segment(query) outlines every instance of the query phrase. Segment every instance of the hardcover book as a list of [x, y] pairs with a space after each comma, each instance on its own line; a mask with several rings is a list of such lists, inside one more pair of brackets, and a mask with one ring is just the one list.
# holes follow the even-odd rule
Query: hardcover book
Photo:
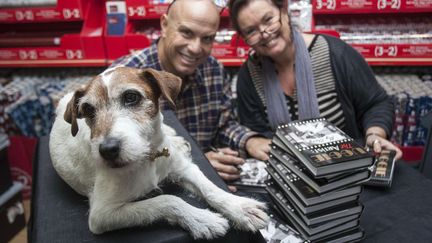
[[[276, 146], [277, 148], [290, 156], [300, 163], [302, 165], [302, 171], [307, 171], [308, 175], [312, 178], [315, 179], [319, 179], [323, 178], [329, 180], [327, 181], [332, 181], [337, 179], [338, 178], [342, 175], [346, 174], [348, 172], [343, 171], [343, 172], [336, 173], [325, 175], [319, 176], [315, 176], [310, 173], [303, 163], [301, 163], [300, 162], [297, 158], [290, 150], [281, 140], [278, 136], [274, 136], [272, 140], [272, 145], [270, 146]], [[365, 170], [365, 168], [360, 168], [355, 170], [349, 171], [351, 172], [363, 170]]]
[[284, 196], [278, 189], [277, 187], [267, 186], [266, 189], [268, 191], [269, 195], [283, 214], [286, 219], [293, 224], [303, 237], [310, 241], [315, 241], [321, 239], [325, 237], [329, 237], [336, 234], [341, 232], [358, 226], [359, 222], [358, 216], [350, 216], [335, 220], [324, 223], [316, 226], [312, 228], [303, 225], [301, 220], [297, 216], [296, 218], [295, 210], [289, 207], [288, 201]]
[[302, 180], [315, 190], [316, 192], [320, 194], [351, 185], [358, 182], [367, 180], [370, 175], [370, 171], [366, 169], [360, 170], [355, 170], [352, 172], [339, 174], [336, 176], [328, 179], [326, 178], [314, 178], [311, 174], [301, 162], [290, 155], [278, 147], [273, 145], [270, 152], [270, 157], [275, 157], [275, 162], [279, 162], [285, 166]]
[[376, 156], [370, 180], [365, 183], [365, 185], [378, 186], [387, 187], [391, 187], [395, 165], [395, 158], [396, 152], [393, 150], [382, 150], [381, 153]]
[[343, 231], [339, 233], [323, 238], [318, 241], [314, 242], [317, 243], [332, 243], [351, 242], [349, 243], [358, 242], [365, 238], [365, 233], [363, 229], [360, 227], [355, 227], [355, 228]]
[[317, 192], [300, 178], [281, 163], [274, 159], [275, 158], [271, 158], [267, 161], [271, 168], [267, 170], [272, 177], [279, 184], [286, 183], [296, 196], [301, 200], [303, 204], [307, 206], [324, 203], [349, 196], [357, 195], [361, 193], [362, 187], [358, 185], [324, 193], [319, 193]]
[[298, 208], [301, 213], [308, 215], [316, 212], [320, 212], [325, 210], [329, 210], [331, 208], [337, 207], [343, 204], [353, 202], [357, 202], [358, 198], [358, 195], [353, 195], [333, 200], [311, 205], [305, 205], [286, 183], [282, 179], [278, 173], [270, 166], [268, 166], [267, 169], [274, 182], [281, 188], [289, 201]]
[[[305, 214], [301, 213], [301, 210], [289, 199], [287, 195], [283, 195], [285, 196], [289, 203], [290, 207], [294, 208], [298, 213], [299, 211], [299, 216], [307, 226], [315, 225], [337, 219], [353, 215], [359, 217], [363, 210], [364, 206], [356, 201], [345, 203], [339, 206], [333, 207], [328, 208], [330, 209], [323, 210], [305, 215]], [[268, 186], [275, 188], [277, 188], [281, 193], [285, 193], [278, 184], [272, 181], [268, 181]]]
[[292, 122], [278, 127], [276, 134], [290, 150], [306, 167], [310, 171], [314, 177], [338, 173], [355, 169], [370, 167], [373, 163], [373, 154], [369, 152], [362, 146], [334, 125], [330, 123], [324, 118], [323, 118]]
[[285, 216], [291, 220], [295, 221], [308, 235], [313, 235], [322, 232], [353, 220], [356, 220], [360, 217], [357, 215], [352, 215], [345, 217], [328, 221], [313, 225], [306, 225], [303, 220], [299, 216], [299, 214], [294, 207], [293, 208], [288, 199], [284, 196], [278, 188], [271, 185], [268, 185], [266, 189], [268, 191], [269, 195]]

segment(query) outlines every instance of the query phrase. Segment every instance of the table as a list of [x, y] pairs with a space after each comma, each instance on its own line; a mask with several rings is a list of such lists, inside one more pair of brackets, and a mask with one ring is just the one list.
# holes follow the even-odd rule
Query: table
[[405, 242], [419, 243], [422, 242], [432, 242], [432, 180], [428, 179], [416, 169], [399, 160], [396, 164], [394, 178], [392, 186], [389, 190], [384, 190], [371, 187], [365, 187], [359, 199], [365, 206], [360, 222], [366, 233], [366, 238], [363, 242]]
[[[143, 243], [166, 242], [194, 242], [187, 232], [177, 226], [171, 226], [166, 223], [161, 222], [148, 227], [138, 227], [113, 231], [98, 235], [94, 235], [89, 231], [87, 222], [89, 205], [86, 197], [81, 196], [74, 191], [58, 176], [53, 167], [50, 159], [48, 147], [48, 137], [43, 137], [39, 139], [37, 152], [33, 167], [33, 184], [31, 208], [31, 216], [28, 228], [28, 234], [29, 242], [38, 243], [48, 243], [60, 242], [65, 243], [90, 242], [117, 243], [138, 242]], [[172, 126], [177, 132], [191, 143], [192, 149], [192, 155], [195, 161], [206, 176], [222, 189], [228, 191], [228, 188], [204, 156], [195, 142], [184, 129], [171, 111], [166, 111], [164, 115], [166, 123]], [[198, 241], [202, 242], [213, 242], [236, 243], [243, 242], [260, 243], [265, 242], [260, 233], [254, 233], [230, 230], [225, 237], [211, 241]], [[207, 207], [206, 203], [199, 200], [186, 191], [174, 185], [169, 185], [163, 188], [164, 193], [178, 195], [189, 203], [201, 208]]]
[[[29, 225], [29, 242], [39, 243], [56, 242], [141, 242], [145, 243], [162, 242], [193, 242], [187, 233], [178, 227], [161, 223], [148, 227], [126, 229], [110, 232], [96, 236], [89, 231], [87, 222], [88, 202], [86, 198], [77, 194], [60, 179], [52, 167], [48, 151], [48, 137], [39, 139], [37, 154], [33, 170], [33, 180], [32, 213]], [[393, 185], [388, 191], [379, 188], [365, 187], [360, 197], [365, 208], [360, 220], [361, 226], [365, 229], [366, 237], [363, 242], [387, 242], [391, 243], [400, 242], [432, 242], [432, 180], [428, 179], [417, 170], [402, 162], [396, 163]], [[194, 141], [187, 133], [171, 112], [166, 112], [165, 117], [166, 122], [175, 128], [179, 134], [185, 137], [192, 144], [192, 156], [203, 172], [217, 185], [227, 191], [226, 186], [205, 158]], [[222, 239], [217, 239], [212, 242], [234, 242], [263, 242], [262, 235], [232, 230]], [[194, 205], [205, 207], [206, 205], [175, 185], [164, 188], [164, 192], [181, 196], [185, 200]]]

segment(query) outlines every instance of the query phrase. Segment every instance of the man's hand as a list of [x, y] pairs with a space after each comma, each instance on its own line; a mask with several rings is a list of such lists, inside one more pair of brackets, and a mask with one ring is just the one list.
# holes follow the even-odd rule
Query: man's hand
[[263, 161], [269, 160], [269, 156], [271, 140], [263, 137], [250, 137], [246, 142], [245, 148], [249, 155], [254, 158]]
[[[205, 155], [212, 165], [216, 170], [223, 180], [228, 181], [236, 180], [240, 178], [240, 170], [236, 167], [246, 162], [242, 158], [238, 157], [238, 152], [234, 151], [227, 147], [225, 148], [221, 148], [216, 152], [212, 151], [205, 153]], [[229, 188], [233, 193], [237, 189], [233, 186], [229, 186]]]

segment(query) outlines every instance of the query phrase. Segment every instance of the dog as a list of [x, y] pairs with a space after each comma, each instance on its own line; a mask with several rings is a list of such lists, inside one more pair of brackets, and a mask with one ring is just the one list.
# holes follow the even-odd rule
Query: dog
[[[268, 219], [265, 204], [250, 198], [236, 196], [217, 187], [208, 179], [192, 161], [189, 144], [170, 127], [163, 123], [163, 116], [160, 111], [158, 99], [162, 96], [171, 106], [175, 107], [174, 101], [181, 89], [181, 79], [169, 73], [152, 69], [138, 69], [126, 67], [117, 67], [108, 69], [89, 81], [87, 85], [62, 97], [56, 109], [56, 117], [50, 135], [49, 147], [53, 165], [60, 177], [78, 193], [88, 197], [90, 206], [88, 222], [90, 231], [95, 234], [128, 227], [149, 225], [157, 221], [166, 220], [169, 224], [178, 225], [189, 232], [194, 239], [212, 239], [225, 235], [229, 227], [228, 219], [232, 221], [234, 227], [240, 230], [255, 231], [266, 226]], [[204, 199], [217, 213], [207, 209], [201, 209], [193, 206], [176, 196], [163, 194], [152, 198], [142, 199], [164, 180], [175, 182]]]

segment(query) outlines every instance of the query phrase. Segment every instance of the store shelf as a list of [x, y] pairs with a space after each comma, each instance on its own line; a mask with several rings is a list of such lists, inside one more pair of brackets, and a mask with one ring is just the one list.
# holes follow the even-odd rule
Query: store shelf
[[[99, 0], [81, 1], [71, 1], [59, 0], [58, 6], [63, 6], [67, 3], [82, 4], [86, 3], [86, 7], [85, 16], [81, 16], [82, 8], [80, 8], [80, 22], [57, 22], [55, 18], [49, 22], [44, 22], [10, 23], [0, 22], [0, 38], [2, 38], [2, 46], [0, 49], [0, 67], [56, 67], [63, 66], [67, 67], [76, 66], [107, 66], [106, 61], [105, 48], [103, 40], [103, 34], [105, 15], [103, 6]], [[31, 42], [38, 40], [44, 40], [37, 44]], [[44, 34], [40, 30], [47, 30], [51, 31]], [[14, 44], [14, 40], [19, 41], [21, 45]], [[65, 28], [69, 31], [64, 33]]]
[[432, 44], [351, 44], [356, 50], [362, 54], [370, 65], [395, 65], [402, 66], [425, 65], [432, 65]]
[[432, 0], [313, 0], [313, 14], [362, 14], [385, 13], [407, 13], [432, 12]]
[[92, 0], [58, 0], [56, 6], [36, 7], [14, 8], [0, 8], [0, 23], [32, 23], [60, 21], [76, 21], [83, 20], [89, 8], [89, 4]]

